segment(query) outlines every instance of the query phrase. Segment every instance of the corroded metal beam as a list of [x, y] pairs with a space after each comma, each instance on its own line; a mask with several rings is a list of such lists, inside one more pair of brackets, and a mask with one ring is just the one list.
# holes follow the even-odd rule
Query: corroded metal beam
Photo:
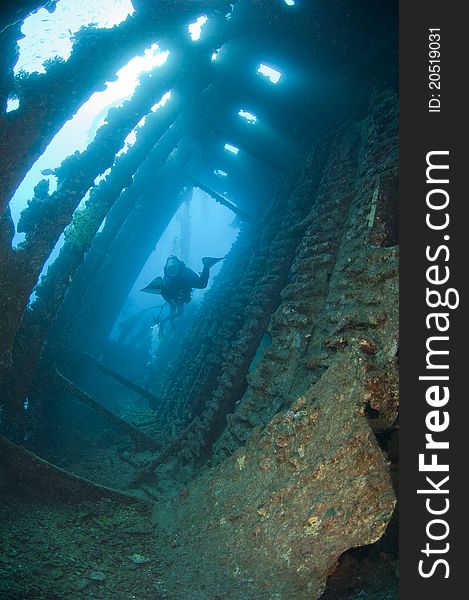
[[116, 72], [135, 56], [154, 43], [164, 39], [167, 45], [180, 42], [182, 28], [200, 15], [200, 11], [212, 17], [225, 14], [230, 4], [223, 0], [204, 2], [197, 0], [160, 0], [155, 11], [154, 3], [140, 1], [135, 13], [119, 25], [110, 29], [87, 28], [75, 34], [72, 53], [68, 61], [52, 63], [44, 74], [34, 74], [16, 83], [15, 91], [20, 101], [20, 109], [0, 116], [0, 154], [2, 165], [0, 180], [0, 216], [4, 213], [10, 199], [26, 174], [64, 124], [94, 92], [104, 89], [106, 82], [116, 79]]
[[64, 376], [61, 372], [56, 369], [54, 379], [64, 391], [68, 392], [84, 404], [102, 416], [114, 425], [130, 436], [138, 448], [143, 449], [157, 450], [161, 448], [161, 443], [142, 432], [107, 409], [90, 395]]
[[93, 363], [101, 372], [117, 381], [121, 384], [149, 400], [151, 408], [155, 409], [159, 405], [161, 404], [161, 400], [156, 396], [147, 390], [136, 384], [101, 362], [88, 353], [85, 353], [85, 356], [90, 359]]
[[0, 469], [14, 486], [21, 488], [22, 492], [28, 495], [55, 502], [59, 499], [69, 502], [81, 502], [86, 500], [90, 501], [105, 498], [126, 504], [133, 504], [146, 503], [142, 499], [105, 486], [96, 484], [86, 479], [77, 476], [41, 458], [34, 453], [21, 446], [15, 444], [4, 437], [0, 435]]
[[199, 188], [205, 192], [213, 198], [217, 202], [226, 207], [239, 217], [241, 219], [245, 221], [251, 221], [254, 219], [252, 217], [240, 209], [233, 203], [198, 180], [194, 178], [189, 176], [188, 178], [194, 186]]

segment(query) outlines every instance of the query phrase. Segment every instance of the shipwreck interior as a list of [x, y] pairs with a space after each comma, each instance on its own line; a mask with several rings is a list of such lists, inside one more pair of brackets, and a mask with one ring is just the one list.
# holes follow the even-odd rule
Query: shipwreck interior
[[[103, 25], [92, 15], [75, 30], [72, 21], [86, 11], [87, 1], [19, 0], [4, 5], [0, 22], [0, 524], [0, 599], [279, 600], [390, 600], [398, 598], [397, 495], [398, 451], [398, 144], [397, 5], [393, 0], [166, 0], [98, 1], [109, 20]], [[160, 297], [139, 291], [160, 273], [169, 254], [175, 254], [197, 271], [203, 255], [225, 257], [211, 272], [208, 290], [195, 292], [172, 336], [158, 338], [158, 320], [165, 307]], [[67, 25], [59, 40], [71, 40], [66, 57], [54, 47], [44, 60], [36, 53], [59, 18]], [[26, 26], [35, 17], [37, 40], [31, 39]], [[122, 12], [113, 22], [110, 16], [117, 5]], [[26, 52], [37, 64], [28, 67]]]

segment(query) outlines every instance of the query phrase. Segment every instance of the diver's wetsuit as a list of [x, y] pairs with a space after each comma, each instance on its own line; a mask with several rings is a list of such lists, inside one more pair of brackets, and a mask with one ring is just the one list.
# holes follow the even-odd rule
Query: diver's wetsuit
[[200, 276], [190, 269], [182, 263], [177, 275], [173, 276], [164, 275], [163, 280], [163, 285], [160, 293], [163, 298], [170, 306], [170, 315], [161, 321], [161, 325], [168, 320], [170, 320], [172, 328], [174, 327], [174, 320], [182, 316], [184, 309], [184, 303], [189, 303], [191, 299], [192, 288], [201, 289], [207, 288], [210, 270], [210, 266], [205, 265]]
[[163, 299], [170, 304], [174, 303], [181, 304], [190, 302], [192, 289], [202, 289], [207, 288], [209, 276], [209, 268], [205, 265], [200, 276], [183, 264], [176, 276], [171, 277], [166, 274], [163, 278], [163, 286], [161, 292]]

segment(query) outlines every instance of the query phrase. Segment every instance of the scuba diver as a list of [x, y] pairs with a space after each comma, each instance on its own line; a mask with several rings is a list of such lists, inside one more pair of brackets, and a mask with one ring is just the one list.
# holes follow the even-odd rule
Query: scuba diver
[[169, 320], [171, 325], [171, 332], [174, 336], [175, 328], [174, 320], [183, 315], [184, 309], [184, 304], [191, 302], [193, 289], [203, 289], [207, 287], [209, 278], [210, 268], [225, 258], [202, 257], [203, 269], [200, 276], [190, 269], [180, 260], [176, 256], [172, 255], [167, 260], [164, 269], [164, 277], [157, 277], [147, 286], [140, 291], [157, 294], [161, 295], [170, 308], [170, 312], [168, 316], [162, 319], [156, 318], [156, 322], [159, 326], [158, 336], [161, 342], [164, 340], [164, 323]]

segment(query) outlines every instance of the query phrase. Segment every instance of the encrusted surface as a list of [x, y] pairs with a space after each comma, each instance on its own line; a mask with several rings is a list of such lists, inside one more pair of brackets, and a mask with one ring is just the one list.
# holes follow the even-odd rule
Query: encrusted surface
[[[294, 402], [290, 410], [275, 416], [264, 431], [256, 433], [249, 442], [229, 459], [194, 482], [186, 491], [155, 511], [156, 517], [167, 534], [168, 543], [176, 547], [166, 584], [173, 597], [183, 599], [211, 597], [229, 590], [227, 598], [280, 598], [286, 600], [315, 599], [324, 587], [326, 579], [335, 569], [337, 559], [347, 548], [373, 543], [381, 537], [394, 509], [395, 499], [385, 459], [360, 409], [365, 389], [366, 374], [359, 350], [348, 350], [330, 368], [320, 381]], [[210, 584], [206, 576], [207, 565], [211, 565]]]

